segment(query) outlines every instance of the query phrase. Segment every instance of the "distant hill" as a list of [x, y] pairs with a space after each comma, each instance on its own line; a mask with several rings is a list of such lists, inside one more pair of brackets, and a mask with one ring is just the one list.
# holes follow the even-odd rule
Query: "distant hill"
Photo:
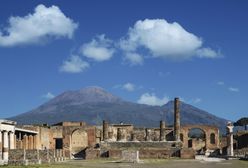
[[[162, 106], [152, 106], [134, 103], [122, 100], [121, 98], [117, 97], [98, 87], [89, 87], [76, 91], [67, 91], [50, 100], [37, 108], [25, 113], [10, 118], [8, 119], [16, 121], [20, 124], [34, 124], [45, 123], [52, 124], [64, 121], [84, 121], [90, 124], [95, 124], [100, 125], [104, 119], [112, 123], [120, 123], [118, 122], [131, 123], [140, 127], [159, 127], [159, 120], [165, 120], [168, 125], [173, 124], [174, 102], [170, 101], [166, 104]], [[222, 133], [225, 129], [226, 120], [218, 117], [205, 111], [188, 104], [182, 102], [180, 106], [181, 118], [181, 124], [205, 124], [218, 126], [221, 129]]]

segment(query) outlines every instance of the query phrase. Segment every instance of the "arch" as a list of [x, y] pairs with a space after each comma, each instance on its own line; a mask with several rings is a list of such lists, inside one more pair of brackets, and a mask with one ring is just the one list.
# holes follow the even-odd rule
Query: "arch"
[[193, 138], [205, 140], [206, 138], [206, 134], [204, 130], [200, 128], [196, 128], [198, 127], [194, 128], [190, 128], [188, 131], [188, 136], [189, 138]]
[[191, 148], [192, 148], [199, 153], [204, 149], [206, 148], [206, 133], [204, 129], [197, 127], [192, 127], [194, 128], [189, 128], [188, 131], [188, 147]]
[[211, 144], [215, 144], [216, 143], [215, 140], [215, 135], [216, 134], [212, 133], [210, 135], [210, 142]]
[[73, 131], [71, 135], [71, 144], [72, 150], [74, 150], [84, 148], [88, 146], [88, 136], [86, 131], [79, 129], [77, 129]]

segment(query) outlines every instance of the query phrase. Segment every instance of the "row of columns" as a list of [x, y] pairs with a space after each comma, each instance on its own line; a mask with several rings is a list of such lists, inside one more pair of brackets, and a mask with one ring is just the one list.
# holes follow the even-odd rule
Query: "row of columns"
[[23, 137], [23, 139], [21, 135], [19, 135], [19, 136], [16, 140], [16, 148], [19, 149], [36, 149], [37, 143], [37, 135], [28, 135], [24, 134]]
[[[109, 126], [108, 124], [104, 119], [103, 124], [103, 141], [107, 141], [112, 138], [113, 134], [113, 132], [108, 132], [108, 128]], [[160, 121], [160, 135], [159, 137], [160, 141], [166, 141], [166, 126], [164, 121]], [[124, 128], [117, 128], [117, 141], [126, 141], [126, 129]], [[145, 140], [148, 141], [152, 141], [151, 129], [146, 128], [145, 131]], [[132, 133], [131, 136], [132, 141], [137, 141], [137, 138], [135, 133]]]
[[15, 147], [14, 148], [15, 143], [14, 132], [2, 131], [0, 129], [0, 160], [8, 161], [8, 155], [9, 149], [14, 149]]

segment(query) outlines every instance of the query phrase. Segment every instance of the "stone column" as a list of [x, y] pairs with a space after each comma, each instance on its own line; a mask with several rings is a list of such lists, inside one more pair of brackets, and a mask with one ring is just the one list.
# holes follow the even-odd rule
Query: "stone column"
[[15, 144], [14, 132], [10, 132], [9, 135], [9, 139], [10, 137], [9, 142], [10, 142], [9, 145], [10, 150], [11, 149], [15, 149], [14, 143]]
[[136, 133], [133, 132], [131, 135], [132, 141], [137, 142], [138, 140], [137, 141], [137, 137]]
[[124, 128], [117, 128], [117, 141], [126, 141], [125, 136]]
[[233, 127], [234, 127], [232, 123], [230, 122], [228, 122], [227, 127], [227, 155], [230, 156], [234, 156], [233, 147]]
[[2, 133], [0, 129], [0, 159], [1, 161], [3, 156], [2, 151], [2, 143], [3, 145], [2, 140]]
[[28, 149], [28, 136], [25, 134], [23, 137], [23, 149]]
[[175, 141], [180, 141], [180, 112], [179, 105], [180, 107], [180, 102], [179, 98], [175, 98], [174, 101], [174, 135]]
[[166, 141], [165, 134], [165, 121], [160, 121], [160, 141]]
[[9, 142], [8, 133], [9, 132], [5, 131], [3, 133], [3, 159], [6, 163], [8, 160], [8, 156], [9, 146]]
[[151, 130], [147, 128], [146, 129], [146, 141], [151, 141]]
[[33, 149], [33, 136], [31, 135], [29, 135], [28, 139], [29, 149]]
[[103, 121], [103, 141], [109, 140], [108, 139], [108, 124], [104, 119]]
[[34, 135], [33, 140], [33, 148], [36, 149], [37, 149], [37, 135]]

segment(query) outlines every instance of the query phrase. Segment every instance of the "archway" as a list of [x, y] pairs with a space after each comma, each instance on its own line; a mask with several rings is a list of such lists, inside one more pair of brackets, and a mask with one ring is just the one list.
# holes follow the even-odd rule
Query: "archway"
[[193, 148], [198, 154], [203, 154], [206, 148], [206, 135], [205, 131], [200, 128], [191, 128], [190, 130], [189, 128], [188, 135], [188, 146], [189, 148]]
[[78, 129], [77, 129], [73, 131], [71, 135], [71, 152], [73, 156], [73, 157], [80, 158], [84, 158], [84, 151], [85, 149], [88, 145], [88, 136], [86, 131]]

